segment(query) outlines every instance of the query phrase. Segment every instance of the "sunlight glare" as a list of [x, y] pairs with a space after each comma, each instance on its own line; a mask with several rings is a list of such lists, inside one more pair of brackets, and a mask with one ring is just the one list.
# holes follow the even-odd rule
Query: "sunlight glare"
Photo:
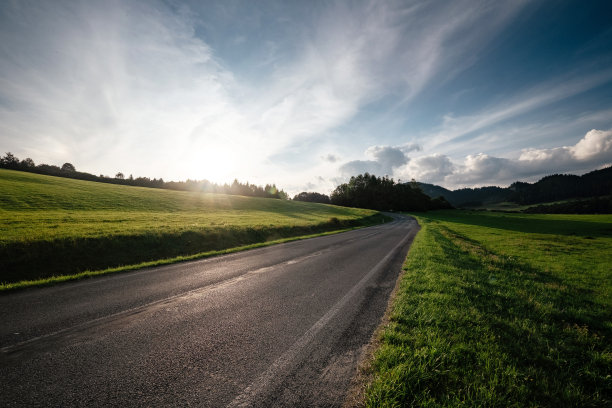
[[236, 154], [228, 149], [220, 148], [215, 149], [211, 149], [199, 154], [198, 160], [194, 161], [195, 173], [199, 174], [201, 179], [206, 179], [212, 182], [221, 183], [230, 183], [237, 175], [239, 162]]

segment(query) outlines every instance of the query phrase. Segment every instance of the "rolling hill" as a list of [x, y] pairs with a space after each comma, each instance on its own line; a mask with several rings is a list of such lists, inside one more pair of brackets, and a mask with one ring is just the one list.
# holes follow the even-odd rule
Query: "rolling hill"
[[236, 247], [380, 222], [384, 218], [375, 211], [285, 200], [135, 187], [92, 182], [9, 170], [0, 170], [0, 282], [4, 283], [66, 275], [176, 257], [193, 256], [210, 251], [220, 251]]
[[516, 182], [505, 188], [493, 186], [474, 188], [466, 188], [455, 190], [449, 190], [437, 185], [423, 183], [419, 184], [424, 193], [432, 197], [442, 196], [453, 205], [457, 207], [482, 207], [507, 202], [525, 206], [571, 199], [600, 197], [612, 194], [612, 166], [603, 169], [590, 172], [580, 176], [575, 175], [559, 174], [547, 176], [534, 183]]

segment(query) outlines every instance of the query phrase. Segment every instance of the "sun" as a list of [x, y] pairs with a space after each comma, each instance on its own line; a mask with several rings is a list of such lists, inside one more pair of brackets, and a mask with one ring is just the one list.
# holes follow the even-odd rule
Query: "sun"
[[224, 148], [218, 148], [209, 150], [198, 155], [197, 161], [194, 165], [200, 178], [206, 179], [212, 182], [222, 183], [229, 182], [236, 177], [239, 169], [239, 159], [236, 153]]

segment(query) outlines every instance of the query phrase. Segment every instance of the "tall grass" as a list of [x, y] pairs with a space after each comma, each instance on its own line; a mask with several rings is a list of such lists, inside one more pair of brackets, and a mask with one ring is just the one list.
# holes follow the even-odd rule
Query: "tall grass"
[[393, 304], [389, 324], [383, 331], [381, 343], [371, 367], [374, 377], [366, 392], [366, 405], [390, 407], [408, 406], [567, 407], [605, 407], [612, 402], [612, 216], [523, 215], [456, 211], [434, 213], [417, 216], [422, 229], [414, 241], [405, 265], [397, 297]]
[[61, 178], [0, 169], [0, 282], [6, 283], [77, 274], [87, 270], [97, 270], [197, 254], [270, 241], [381, 222], [384, 218], [373, 211], [310, 203], [259, 198], [175, 191], [116, 185]]

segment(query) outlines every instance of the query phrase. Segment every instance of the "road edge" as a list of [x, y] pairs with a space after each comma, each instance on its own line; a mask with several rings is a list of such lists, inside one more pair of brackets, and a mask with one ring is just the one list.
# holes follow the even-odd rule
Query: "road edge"
[[[366, 406], [365, 401], [365, 392], [367, 388], [371, 383], [374, 377], [374, 371], [372, 366], [375, 352], [380, 348], [381, 342], [381, 336], [384, 330], [390, 322], [390, 317], [401, 282], [406, 272], [404, 266], [412, 249], [412, 242], [403, 263], [397, 279], [389, 297], [386, 308], [380, 323], [374, 331], [368, 343], [363, 346], [357, 367], [341, 408], [362, 408]], [[418, 229], [413, 238], [414, 240], [422, 228], [415, 217], [410, 216], [416, 223]]]

